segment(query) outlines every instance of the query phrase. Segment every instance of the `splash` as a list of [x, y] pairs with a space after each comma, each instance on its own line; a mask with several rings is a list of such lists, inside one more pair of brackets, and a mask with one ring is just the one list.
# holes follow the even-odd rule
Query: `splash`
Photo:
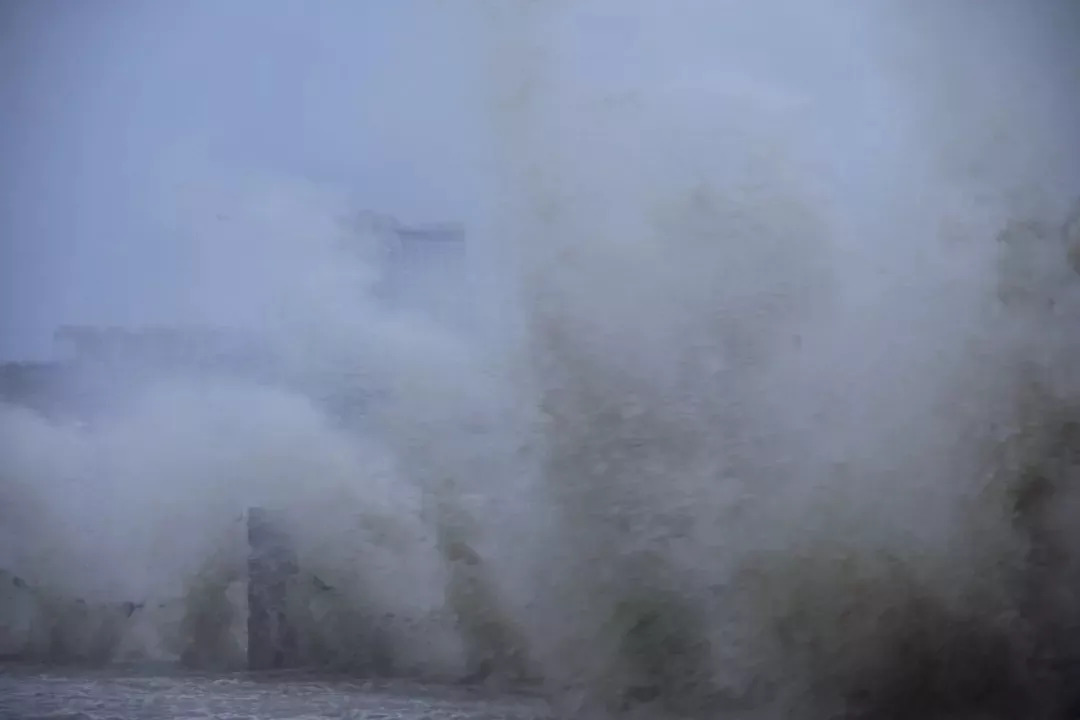
[[[956, 64], [920, 28], [964, 24], [960, 6], [910, 19], [836, 2], [812, 15], [800, 4], [776, 2], [767, 12], [685, 2], [672, 14], [649, 5], [499, 4], [479, 11], [487, 62], [476, 83], [489, 92], [482, 143], [497, 161], [465, 270], [435, 303], [444, 314], [389, 308], [375, 298], [380, 272], [372, 238], [343, 241], [345, 200], [331, 192], [277, 185], [207, 193], [230, 212], [227, 229], [196, 228], [218, 285], [253, 299], [242, 313], [216, 293], [203, 293], [207, 311], [266, 337], [285, 377], [315, 379], [321, 398], [363, 390], [363, 411], [344, 425], [306, 389], [245, 378], [172, 378], [141, 386], [105, 420], [90, 428], [59, 425], [14, 408], [0, 415], [3, 507], [24, 507], [18, 572], [68, 593], [165, 597], [183, 593], [209, 575], [220, 596], [239, 575], [236, 515], [255, 503], [284, 509], [304, 566], [318, 581], [301, 603], [312, 655], [371, 670], [376, 645], [396, 670], [540, 681], [568, 716], [642, 711], [676, 716], [925, 717], [985, 713], [1014, 717], [1062, 711], [1076, 652], [1078, 569], [1074, 533], [1077, 380], [1070, 327], [1079, 312], [1075, 222], [1067, 213], [1076, 180], [1052, 161], [1068, 138], [1035, 130], [1051, 126], [1037, 90], [980, 94], [987, 75], [1039, 73], [1019, 60], [1025, 40], [998, 47], [1004, 29], [990, 22], [958, 42], [987, 66]], [[951, 114], [955, 78], [970, 78], [973, 109]], [[980, 117], [994, 118], [994, 134], [976, 133]]]

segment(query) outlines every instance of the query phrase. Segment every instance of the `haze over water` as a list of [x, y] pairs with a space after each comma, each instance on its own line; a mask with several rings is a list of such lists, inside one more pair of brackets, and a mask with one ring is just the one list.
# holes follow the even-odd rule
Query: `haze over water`
[[[244, 550], [236, 519], [253, 504], [282, 508], [297, 539], [302, 565], [373, 617], [396, 614], [387, 631], [393, 654], [432, 671], [467, 675], [484, 654], [501, 669], [539, 677], [566, 713], [625, 712], [643, 702], [675, 715], [834, 717], [1033, 716], [1058, 710], [1063, 680], [1033, 671], [1035, 656], [1072, 657], [1079, 585], [1072, 514], [1078, 495], [1069, 437], [1080, 386], [1074, 364], [1080, 283], [1068, 257], [1080, 240], [1066, 225], [1080, 191], [1080, 56], [1073, 41], [1080, 17], [1062, 2], [682, 2], [301, 3], [14, 5], [9, 16], [2, 153], [16, 159], [1, 173], [5, 357], [45, 356], [57, 325], [214, 325], [260, 341], [286, 385], [249, 375], [159, 373], [136, 385], [131, 366], [103, 368], [113, 400], [100, 420], [80, 425], [10, 405], [0, 409], [0, 561], [35, 585], [98, 600], [180, 597], [207, 568], [233, 567]], [[380, 238], [354, 222], [359, 209], [389, 213], [407, 222], [454, 221], [466, 227], [465, 262], [411, 260], [392, 305], [381, 299]], [[343, 421], [323, 399], [362, 396], [362, 408]], [[1035, 475], [1046, 502], [1023, 505]]]

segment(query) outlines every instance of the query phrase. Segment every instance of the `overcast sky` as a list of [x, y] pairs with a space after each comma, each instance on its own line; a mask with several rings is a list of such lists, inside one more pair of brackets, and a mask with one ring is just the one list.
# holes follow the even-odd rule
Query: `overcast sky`
[[41, 355], [49, 350], [52, 327], [61, 322], [134, 323], [176, 319], [193, 247], [169, 222], [169, 192], [184, 179], [184, 166], [203, 162], [303, 177], [345, 185], [373, 210], [397, 214], [408, 220], [459, 220], [468, 210], [469, 149], [462, 141], [470, 110], [463, 44], [468, 36], [446, 4], [402, 2], [321, 2], [261, 0], [174, 2], [44, 0], [4, 3], [0, 25], [0, 108], [0, 228], [1, 356]]
[[[176, 221], [181, 185], [206, 167], [225, 167], [338, 184], [352, 192], [358, 205], [411, 220], [452, 220], [473, 224], [489, 210], [484, 203], [492, 178], [491, 85], [500, 61], [478, 29], [491, 4], [413, 0], [175, 0], [28, 0], [2, 3], [0, 24], [0, 358], [47, 356], [54, 327], [63, 323], [133, 324], [190, 320], [191, 283], [205, 257]], [[816, 118], [822, 152], [835, 154], [836, 179], [854, 193], [889, 182], [867, 158], [881, 152], [895, 159], [904, 148], [889, 144], [890, 133], [910, 121], [908, 108], [883, 88], [903, 84], [903, 75], [864, 62], [883, 31], [865, 32], [856, 15], [832, 12], [844, 2], [777, 3], [786, 13], [731, 13], [721, 22], [710, 12], [737, 4], [684, 2], [671, 14], [666, 3], [637, 3], [635, 12], [612, 12], [623, 4], [599, 2], [563, 17], [560, 70], [608, 88], [612, 98], [643, 84], [665, 84], [707, 92], [733, 69], [790, 89]], [[983, 50], [1008, 35], [1016, 75], [1004, 83], [971, 83], [971, 68], [939, 86], [936, 109], [942, 118], [966, 111], [979, 118], [979, 102], [1014, 106], [1006, 96], [1021, 87], [1039, 102], [1040, 123], [1026, 125], [1055, 138], [1058, 150], [1046, 157], [1061, 164], [1071, 153], [1060, 142], [1075, 119], [1078, 74], [1067, 3], [992, 0], [978, 28], [921, 4], [923, 28], [910, 37], [922, 38], [927, 27], [942, 27], [935, 55], [909, 42], [909, 87], [949, 73], [933, 65], [946, 56], [956, 65], [984, 63], [985, 55], [964, 52], [965, 35], [981, 33]], [[974, 122], [940, 134], [948, 142], [969, 134]], [[974, 7], [958, 0], [949, 7]]]

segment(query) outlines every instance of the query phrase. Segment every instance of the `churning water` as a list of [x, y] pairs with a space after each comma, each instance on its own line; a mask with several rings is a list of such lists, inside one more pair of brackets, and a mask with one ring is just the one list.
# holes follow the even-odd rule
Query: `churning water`
[[[160, 637], [139, 649], [146, 656], [182, 655], [184, 630], [166, 630], [167, 599], [238, 581], [243, 549], [236, 520], [251, 505], [282, 507], [297, 540], [301, 566], [332, 592], [303, 600], [314, 653], [368, 667], [373, 645], [396, 666], [434, 674], [521, 676], [541, 680], [560, 712], [726, 717], [1038, 717], [1064, 714], [1080, 648], [1080, 556], [1073, 516], [1077, 506], [1080, 280], [1070, 259], [1080, 240], [1067, 221], [1077, 183], [1067, 78], [1078, 66], [1058, 28], [1074, 18], [1064, 6], [998, 2], [983, 6], [829, 3], [526, 3], [478, 5], [472, 72], [477, 121], [468, 139], [487, 159], [463, 265], [399, 291], [425, 300], [402, 310], [378, 300], [378, 239], [339, 222], [346, 200], [305, 184], [206, 181], [194, 207], [231, 217], [227, 227], [194, 225], [220, 286], [260, 296], [271, 310], [240, 328], [273, 350], [276, 377], [303, 378], [301, 386], [206, 374], [127, 384], [113, 372], [116, 405], [91, 425], [64, 424], [10, 406], [0, 416], [0, 505], [13, 563], [28, 582], [104, 601], [153, 597]], [[319, 399], [350, 393], [364, 400], [346, 422]]]

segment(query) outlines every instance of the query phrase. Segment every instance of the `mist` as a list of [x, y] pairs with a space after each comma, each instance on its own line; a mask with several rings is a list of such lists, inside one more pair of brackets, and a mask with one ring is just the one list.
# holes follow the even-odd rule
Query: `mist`
[[[86, 420], [0, 404], [0, 566], [48, 596], [140, 604], [119, 641], [124, 659], [205, 658], [234, 664], [242, 639], [243, 513], [256, 505], [279, 510], [297, 545], [303, 588], [296, 591], [307, 657], [342, 667], [538, 682], [564, 716], [641, 712], [698, 717], [838, 717], [1061, 716], [1072, 680], [1062, 668], [1080, 651], [1076, 444], [1077, 200], [1080, 195], [1077, 12], [1068, 2], [681, 2], [436, 3], [389, 3], [14, 4], [5, 9], [3, 155], [3, 357], [17, 361], [51, 356], [54, 330], [64, 325], [215, 327], [258, 347], [260, 359], [231, 372], [176, 370], [159, 359], [129, 357], [70, 371], [106, 401]], [[466, 230], [463, 256], [385, 260], [382, 216], [406, 223], [457, 222]], [[40, 650], [57, 621], [43, 609], [11, 622]], [[233, 607], [209, 632], [192, 619], [215, 602]]]

